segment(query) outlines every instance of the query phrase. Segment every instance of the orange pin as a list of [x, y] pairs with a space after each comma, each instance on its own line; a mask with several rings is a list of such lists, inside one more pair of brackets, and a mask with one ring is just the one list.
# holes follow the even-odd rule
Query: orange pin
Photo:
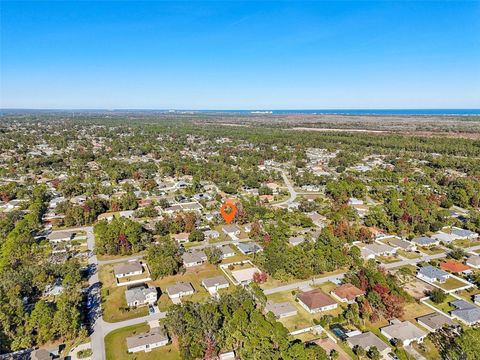
[[220, 211], [221, 214], [227, 224], [230, 224], [235, 217], [237, 210], [236, 206], [230, 201], [232, 200], [226, 200], [226, 202], [221, 206]]

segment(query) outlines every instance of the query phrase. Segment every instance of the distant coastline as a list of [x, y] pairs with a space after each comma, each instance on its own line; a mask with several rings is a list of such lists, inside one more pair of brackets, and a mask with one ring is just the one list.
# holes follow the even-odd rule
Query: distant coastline
[[26, 109], [4, 108], [0, 110], [0, 114], [15, 113], [46, 113], [50, 112], [99, 113], [130, 113], [134, 112], [143, 113], [191, 114], [199, 114], [204, 113], [209, 114], [244, 114], [259, 115], [292, 114], [329, 115], [418, 115], [459, 116], [480, 115], [480, 109], [285, 109], [281, 110], [269, 109], [225, 109], [221, 110], [211, 109], [206, 110], [196, 109]]

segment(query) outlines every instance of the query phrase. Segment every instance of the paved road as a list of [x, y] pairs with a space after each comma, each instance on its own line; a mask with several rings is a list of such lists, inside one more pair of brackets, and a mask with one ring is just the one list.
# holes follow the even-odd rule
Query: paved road
[[279, 168], [275, 168], [275, 170], [279, 171], [285, 183], [290, 194], [290, 196], [288, 199], [272, 205], [277, 207], [280, 206], [287, 205], [287, 206], [291, 204], [296, 200], [297, 194], [285, 171], [285, 170]]
[[[293, 283], [291, 284], [285, 285], [270, 289], [265, 289], [264, 292], [267, 295], [279, 292], [286, 291], [290, 291], [295, 289], [299, 289], [308, 288], [309, 286], [324, 283], [330, 281], [336, 281], [342, 279], [346, 273], [339, 273], [339, 274], [322, 277], [311, 280]], [[442, 258], [446, 256], [447, 252], [442, 252], [442, 253], [431, 255], [425, 255], [421, 257], [413, 259], [409, 259], [403, 258], [403, 260], [383, 265], [384, 268], [389, 269], [395, 268], [407, 265], [415, 265], [420, 262], [432, 260]], [[480, 245], [464, 249], [467, 253], [468, 252], [480, 249]]]
[[[142, 256], [137, 256], [125, 257], [111, 260], [99, 261], [94, 253], [95, 245], [95, 240], [93, 232], [93, 227], [84, 227], [76, 229], [85, 231], [87, 235], [87, 246], [91, 253], [88, 262], [90, 272], [88, 297], [87, 304], [88, 316], [91, 326], [91, 344], [94, 360], [105, 360], [106, 356], [104, 342], [104, 337], [112, 331], [121, 328], [163, 318], [167, 315], [164, 311], [138, 318], [115, 323], [109, 323], [103, 320], [101, 309], [100, 284], [98, 274], [98, 267], [101, 265], [141, 258]], [[312, 285], [342, 279], [345, 273], [341, 273], [333, 275], [327, 276], [281, 286], [263, 291], [266, 295], [288, 290], [307, 288]], [[419, 262], [441, 258], [446, 256], [446, 252], [434, 255], [426, 255], [422, 257], [414, 259], [404, 259], [398, 262], [386, 264], [385, 268], [389, 269], [407, 265], [415, 265]], [[297, 193], [294, 190], [285, 174], [282, 172], [285, 181], [291, 192], [291, 198], [285, 202], [294, 201]], [[468, 252], [480, 249], [480, 245], [465, 249]], [[235, 241], [227, 241], [214, 244], [218, 245], [231, 244]], [[203, 244], [192, 248], [203, 248], [213, 244]]]

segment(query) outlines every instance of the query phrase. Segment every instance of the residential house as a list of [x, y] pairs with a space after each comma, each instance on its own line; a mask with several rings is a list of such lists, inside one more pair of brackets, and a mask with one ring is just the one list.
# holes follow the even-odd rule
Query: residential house
[[479, 269], [480, 267], [480, 256], [478, 255], [471, 255], [466, 261], [466, 265], [467, 265], [474, 268]]
[[52, 231], [47, 237], [47, 238], [50, 242], [55, 243], [67, 241], [71, 241], [74, 237], [75, 235], [75, 231]]
[[417, 318], [417, 322], [423, 327], [429, 331], [434, 332], [443, 328], [447, 326], [456, 326], [456, 323], [448, 317], [438, 312], [434, 312]]
[[254, 254], [258, 252], [263, 251], [263, 249], [261, 246], [254, 242], [251, 242], [247, 243], [240, 243], [236, 244], [237, 247], [242, 254], [247, 255]]
[[134, 353], [142, 351], [149, 352], [153, 349], [163, 346], [167, 345], [169, 341], [168, 335], [163, 327], [155, 327], [146, 332], [142, 333], [132, 336], [126, 338], [127, 345], [127, 349], [129, 353]]
[[204, 251], [202, 250], [190, 250], [183, 253], [182, 256], [183, 263], [186, 268], [202, 265], [206, 260], [207, 262], [207, 257]]
[[428, 333], [422, 330], [407, 320], [402, 322], [396, 319], [390, 321], [390, 325], [385, 327], [381, 328], [381, 333], [390, 341], [395, 339], [401, 342], [403, 346], [407, 346], [414, 342], [421, 343], [428, 334]]
[[236, 360], [235, 352], [233, 351], [229, 352], [227, 352], [219, 354], [218, 360]]
[[250, 283], [253, 279], [254, 274], [256, 273], [260, 273], [259, 269], [255, 267], [250, 268], [235, 270], [231, 272], [232, 276], [236, 282], [242, 285], [246, 285]]
[[440, 268], [446, 271], [448, 271], [452, 273], [457, 273], [468, 274], [472, 273], [472, 269], [468, 266], [457, 261], [452, 259], [447, 259], [449, 260], [446, 260], [440, 264]]
[[313, 223], [316, 227], [323, 228], [325, 225], [327, 218], [319, 214], [316, 212], [312, 212], [307, 214], [307, 216], [311, 219]]
[[113, 270], [116, 278], [121, 278], [129, 276], [133, 276], [142, 274], [144, 269], [141, 263], [135, 260], [134, 261], [130, 261], [126, 263], [120, 264], [115, 266]]
[[188, 242], [188, 240], [190, 233], [185, 232], [181, 232], [183, 233], [175, 234], [171, 235], [172, 239], [176, 241], [178, 243], [184, 243]]
[[304, 242], [305, 241], [305, 237], [301, 235], [297, 236], [294, 236], [289, 238], [289, 240], [288, 240], [290, 245], [296, 246]]
[[218, 246], [222, 254], [222, 259], [223, 259], [235, 256], [235, 251], [228, 245], [220, 245], [222, 246]]
[[454, 235], [455, 235], [460, 239], [476, 240], [479, 236], [479, 234], [475, 232], [468, 230], [456, 227], [452, 227], [451, 233]]
[[138, 286], [127, 289], [125, 292], [125, 296], [128, 307], [135, 307], [149, 304], [152, 305], [157, 301], [157, 291], [155, 287], [149, 286]]
[[432, 238], [444, 243], [449, 243], [460, 238], [460, 237], [452, 233], [439, 232], [433, 235], [432, 234]]
[[218, 239], [220, 235], [218, 231], [214, 230], [207, 230], [203, 232], [205, 233], [204, 234], [206, 239]]
[[392, 246], [405, 251], [415, 251], [416, 247], [415, 243], [410, 242], [397, 237], [393, 237], [388, 239], [388, 243]]
[[191, 284], [187, 282], [177, 282], [177, 283], [168, 287], [167, 287], [166, 291], [170, 299], [179, 299], [184, 296], [192, 295], [194, 294], [194, 290]]
[[363, 333], [357, 335], [351, 336], [346, 339], [347, 344], [353, 349], [358, 347], [363, 349], [367, 351], [375, 346], [383, 359], [387, 359], [387, 356], [391, 349], [388, 345], [377, 336], [370, 331]]
[[435, 282], [441, 283], [445, 283], [446, 280], [451, 277], [451, 276], [452, 275], [445, 271], [433, 266], [427, 266], [420, 268], [416, 276], [420, 279], [430, 283]]
[[295, 307], [289, 301], [285, 302], [275, 303], [271, 301], [267, 301], [265, 308], [266, 313], [267, 312], [272, 312], [275, 317], [275, 318], [279, 319], [297, 315], [297, 311]]
[[225, 225], [222, 227], [222, 231], [228, 236], [235, 238], [236, 236], [240, 235], [241, 231], [239, 227], [237, 225], [233, 225]]
[[222, 275], [221, 275], [209, 278], [207, 278], [202, 280], [202, 284], [205, 288], [211, 295], [215, 295], [220, 289], [225, 289], [229, 287], [229, 283], [227, 279]]
[[366, 245], [360, 249], [362, 257], [367, 260], [369, 259], [373, 259], [377, 256], [390, 256], [395, 254], [396, 253], [396, 249], [390, 246], [385, 244], [372, 243]]
[[332, 291], [331, 294], [333, 298], [341, 302], [351, 304], [356, 301], [355, 300], [357, 297], [365, 295], [364, 291], [349, 283], [346, 283], [341, 285]]
[[423, 237], [417, 237], [412, 239], [411, 242], [417, 245], [418, 246], [427, 247], [434, 246], [439, 244], [440, 240], [431, 238], [432, 237], [421, 236]]
[[310, 313], [314, 313], [336, 309], [338, 305], [336, 301], [331, 298], [320, 289], [315, 289], [310, 291], [302, 292], [297, 295], [298, 300], [300, 305], [306, 309]]
[[451, 316], [470, 326], [480, 323], [480, 308], [474, 304], [468, 302], [462, 299], [453, 301], [449, 303], [457, 309], [451, 311]]

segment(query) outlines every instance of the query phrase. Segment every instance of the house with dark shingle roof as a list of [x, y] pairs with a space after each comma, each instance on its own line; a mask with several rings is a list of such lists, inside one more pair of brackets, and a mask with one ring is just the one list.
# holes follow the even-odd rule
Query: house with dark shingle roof
[[309, 290], [311, 291], [302, 292], [296, 296], [299, 301], [299, 304], [303, 307], [310, 313], [315, 313], [323, 311], [333, 310], [338, 306], [337, 302], [330, 297], [321, 290], [319, 289]]
[[453, 320], [446, 316], [442, 314], [437, 312], [433, 312], [433, 313], [422, 316], [417, 318], [417, 322], [423, 327], [430, 331], [430, 332], [434, 332], [443, 328], [446, 326], [455, 326], [457, 325]]
[[365, 294], [365, 292], [352, 284], [348, 283], [341, 285], [332, 291], [331, 294], [335, 299], [341, 302], [349, 303], [350, 304], [354, 302], [356, 298]]

